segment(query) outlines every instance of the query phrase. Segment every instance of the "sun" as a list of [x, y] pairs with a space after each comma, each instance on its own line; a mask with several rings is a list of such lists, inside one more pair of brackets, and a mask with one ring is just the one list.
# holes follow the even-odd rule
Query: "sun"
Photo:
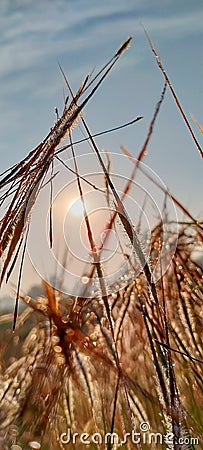
[[84, 214], [84, 209], [82, 201], [80, 197], [79, 197], [72, 200], [68, 207], [68, 210], [70, 214], [76, 217], [82, 217]]

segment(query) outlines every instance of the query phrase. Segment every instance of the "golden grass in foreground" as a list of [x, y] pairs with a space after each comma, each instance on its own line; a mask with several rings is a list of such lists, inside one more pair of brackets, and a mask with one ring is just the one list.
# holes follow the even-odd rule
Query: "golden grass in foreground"
[[[11, 432], [14, 424], [17, 428], [17, 442], [26, 449], [28, 442], [35, 440], [41, 443], [43, 449], [73, 448], [71, 443], [63, 446], [59, 437], [68, 430], [81, 434], [85, 431], [91, 435], [97, 432], [102, 435], [112, 430], [122, 437], [133, 429], [139, 431], [139, 427], [142, 422], [149, 422], [151, 432], [170, 433], [175, 422], [179, 435], [199, 438], [199, 445], [195, 448], [201, 448], [203, 417], [201, 413], [203, 406], [203, 350], [202, 333], [203, 319], [202, 302], [203, 298], [202, 279], [202, 271], [191, 259], [191, 252], [202, 236], [189, 226], [184, 225], [180, 230], [177, 248], [172, 262], [167, 272], [156, 286], [159, 304], [155, 305], [149, 294], [146, 280], [142, 274], [128, 286], [108, 298], [114, 325], [114, 339], [112, 336], [108, 320], [100, 297], [89, 300], [66, 298], [45, 282], [45, 296], [37, 299], [24, 298], [25, 303], [30, 305], [19, 315], [19, 324], [14, 336], [11, 331], [12, 315], [9, 322], [1, 325], [1, 359], [2, 363], [1, 378], [1, 435], [9, 445], [12, 439]], [[162, 229], [156, 228], [152, 236], [152, 255], [156, 251]], [[119, 359], [119, 369], [117, 366], [114, 341]], [[136, 448], [130, 442], [121, 448]], [[78, 439], [75, 449], [84, 448]], [[105, 448], [104, 444], [99, 446], [91, 444], [90, 448]], [[153, 448], [148, 445], [141, 444], [141, 448]], [[156, 448], [167, 448], [161, 444]]]

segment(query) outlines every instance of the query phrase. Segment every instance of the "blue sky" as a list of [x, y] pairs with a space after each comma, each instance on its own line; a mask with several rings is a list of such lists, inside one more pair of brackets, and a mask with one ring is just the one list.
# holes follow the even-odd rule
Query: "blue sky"
[[[125, 145], [135, 158], [138, 155], [146, 136], [150, 121], [163, 86], [163, 77], [157, 66], [146, 39], [141, 24], [147, 29], [157, 49], [187, 116], [192, 124], [190, 113], [194, 115], [203, 126], [203, 86], [203, 4], [201, 0], [186, 1], [182, 0], [155, 0], [151, 2], [144, 0], [104, 0], [100, 2], [93, 0], [45, 0], [38, 2], [26, 0], [0, 0], [0, 52], [1, 56], [0, 73], [0, 134], [1, 138], [0, 151], [0, 172], [22, 158], [44, 138], [56, 119], [54, 109], [56, 105], [61, 112], [63, 105], [64, 82], [57, 63], [61, 63], [74, 91], [95, 66], [100, 67], [111, 57], [126, 38], [130, 35], [134, 36], [130, 49], [123, 55], [116, 67], [85, 109], [85, 117], [93, 133], [124, 123], [140, 114], [145, 118], [134, 126], [107, 136], [100, 137], [97, 142], [101, 147], [113, 152], [120, 152], [120, 145]], [[173, 194], [189, 208], [193, 214], [201, 218], [203, 214], [202, 199], [202, 160], [168, 90], [161, 110], [145, 161], [162, 178]], [[202, 137], [194, 124], [193, 128], [201, 145]], [[81, 146], [78, 151], [81, 155], [87, 149]]]

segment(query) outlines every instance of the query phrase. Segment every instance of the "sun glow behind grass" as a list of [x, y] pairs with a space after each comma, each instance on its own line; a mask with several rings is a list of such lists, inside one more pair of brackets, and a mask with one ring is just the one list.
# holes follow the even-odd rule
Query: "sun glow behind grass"
[[[80, 197], [76, 198], [73, 199], [67, 207], [67, 211], [72, 215], [78, 218], [82, 218], [84, 215], [85, 214], [84, 207], [83, 203]], [[85, 205], [85, 208], [87, 208], [87, 205]]]

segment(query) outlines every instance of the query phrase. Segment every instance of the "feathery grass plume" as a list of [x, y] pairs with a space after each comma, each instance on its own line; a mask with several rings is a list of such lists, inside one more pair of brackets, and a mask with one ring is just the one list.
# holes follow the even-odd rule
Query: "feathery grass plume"
[[[88, 84], [89, 78], [88, 75], [74, 96], [66, 77], [61, 67], [60, 68], [62, 72], [73, 98], [69, 105], [65, 102], [63, 113], [46, 137], [35, 149], [31, 151], [27, 157], [7, 171], [0, 175], [0, 190], [6, 190], [0, 198], [1, 204], [7, 203], [8, 197], [12, 191], [12, 198], [10, 201], [5, 214], [0, 223], [0, 256], [5, 255], [3, 266], [0, 279], [0, 286], [11, 263], [12, 267], [8, 273], [11, 274], [13, 267], [12, 260], [16, 263], [15, 257], [15, 253], [17, 245], [20, 240], [20, 245], [17, 251], [17, 256], [23, 241], [22, 237], [25, 233], [33, 206], [41, 189], [49, 170], [52, 166], [55, 153], [57, 148], [63, 139], [67, 136], [70, 131], [80, 120], [82, 111], [86, 105], [119, 58], [125, 48], [127, 48], [131, 38], [129, 38], [116, 53]], [[77, 103], [84, 94], [95, 81], [95, 85], [79, 106]], [[50, 243], [52, 246], [52, 228], [50, 224]], [[15, 312], [14, 325], [15, 329], [16, 317]], [[18, 303], [18, 295], [17, 293], [16, 306]], [[52, 216], [50, 214], [50, 221]]]
[[[163, 305], [163, 314], [160, 308], [156, 310], [160, 313], [160, 318], [155, 318], [153, 310], [153, 318], [150, 319], [150, 311], [148, 311], [149, 305], [148, 303], [142, 304], [143, 300], [140, 305], [143, 310], [143, 315], [149, 339], [156, 369], [157, 377], [157, 392], [162, 405], [166, 423], [167, 425], [168, 432], [172, 432], [174, 437], [171, 449], [172, 448], [179, 448], [176, 442], [184, 436], [186, 427], [184, 414], [180, 399], [179, 391], [177, 389], [177, 382], [173, 367], [173, 356], [170, 349], [169, 338], [169, 331], [168, 316], [165, 303], [164, 282], [165, 278], [161, 277], [162, 287], [162, 294], [159, 300], [164, 302]], [[167, 345], [164, 347], [168, 349], [164, 357], [162, 350], [160, 355], [163, 366], [159, 362], [159, 357], [157, 360], [156, 350], [153, 344], [154, 339], [157, 343], [156, 332], [162, 329], [162, 316], [163, 315], [165, 324], [163, 331], [163, 342], [166, 338]], [[194, 337], [189, 317], [191, 318], [193, 314], [189, 314], [189, 310], [181, 299], [180, 305], [183, 305], [184, 313], [187, 322], [186, 335], [188, 329], [190, 342], [194, 342]], [[136, 169], [139, 163], [133, 159], [129, 152], [122, 147], [122, 149], [135, 165]], [[161, 227], [158, 236], [156, 236], [158, 230], [154, 229], [154, 239], [155, 237], [154, 245], [159, 241]], [[201, 235], [201, 230], [198, 231], [199, 224], [193, 219], [197, 227], [197, 233]], [[179, 202], [175, 202], [185, 211], [185, 209]], [[167, 368], [168, 376], [166, 376], [164, 367]], [[179, 289], [179, 293], [184, 292], [185, 294], [185, 290]], [[186, 237], [184, 236], [186, 246], [188, 243]], [[179, 279], [176, 273], [177, 284]], [[197, 360], [201, 364], [203, 360]], [[197, 352], [197, 344], [195, 349]], [[161, 320], [160, 324], [157, 323]], [[177, 256], [179, 253], [177, 250]]]

